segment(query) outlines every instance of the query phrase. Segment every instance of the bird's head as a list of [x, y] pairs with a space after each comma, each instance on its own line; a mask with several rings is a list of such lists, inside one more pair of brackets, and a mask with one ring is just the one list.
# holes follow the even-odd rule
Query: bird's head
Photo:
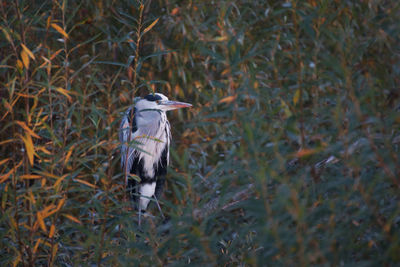
[[182, 102], [174, 101], [169, 100], [166, 96], [160, 93], [156, 93], [154, 94], [150, 94], [146, 96], [143, 98], [138, 99], [136, 102], [135, 107], [139, 112], [146, 111], [160, 111], [165, 112], [171, 110], [193, 106], [191, 104]]

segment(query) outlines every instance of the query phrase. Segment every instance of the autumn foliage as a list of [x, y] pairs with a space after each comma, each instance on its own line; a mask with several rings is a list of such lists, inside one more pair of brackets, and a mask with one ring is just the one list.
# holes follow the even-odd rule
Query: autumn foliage
[[[400, 5], [395, 1], [329, 1], [325, 0], [253, 1], [128, 0], [44, 1], [20, 0], [2, 1], [0, 6], [0, 266], [85, 266], [180, 265], [255, 266], [365, 265], [392, 266], [400, 263], [400, 22]], [[163, 221], [153, 204], [141, 230], [137, 224], [137, 216], [126, 196], [123, 172], [120, 167], [118, 132], [121, 115], [133, 102], [133, 97], [159, 91], [173, 99], [192, 103], [194, 108], [169, 113], [173, 138], [170, 169], [161, 205], [168, 218]]]

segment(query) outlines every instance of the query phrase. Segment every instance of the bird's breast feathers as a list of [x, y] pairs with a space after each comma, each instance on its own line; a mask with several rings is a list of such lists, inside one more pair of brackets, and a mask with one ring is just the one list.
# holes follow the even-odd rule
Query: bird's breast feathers
[[142, 160], [143, 162], [143, 168], [146, 176], [151, 177], [155, 177], [155, 169], [161, 157], [164, 150], [169, 144], [169, 139], [166, 133], [165, 127], [159, 128], [159, 130], [156, 134], [152, 135], [153, 134], [139, 129], [135, 133], [135, 139], [138, 143], [137, 145], [139, 149], [135, 149], [135, 153], [138, 158], [139, 156], [139, 161]]

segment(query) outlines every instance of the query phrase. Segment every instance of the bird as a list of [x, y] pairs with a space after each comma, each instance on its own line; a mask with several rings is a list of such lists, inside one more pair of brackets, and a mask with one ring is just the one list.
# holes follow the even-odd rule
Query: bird
[[[162, 193], [169, 163], [169, 149], [171, 141], [171, 133], [170, 124], [166, 115], [167, 111], [193, 106], [188, 103], [169, 100], [166, 96], [160, 93], [151, 93], [144, 97], [139, 97], [135, 98], [133, 106], [129, 107], [124, 114], [120, 124], [119, 137], [121, 144], [121, 166], [126, 178], [127, 190], [134, 204], [134, 208], [138, 210], [139, 215], [138, 222], [139, 228], [141, 224], [141, 213], [146, 211], [151, 199], [154, 199], [160, 212], [162, 217], [164, 217], [160, 206], [158, 200]], [[136, 176], [140, 179], [129, 179], [131, 176]]]

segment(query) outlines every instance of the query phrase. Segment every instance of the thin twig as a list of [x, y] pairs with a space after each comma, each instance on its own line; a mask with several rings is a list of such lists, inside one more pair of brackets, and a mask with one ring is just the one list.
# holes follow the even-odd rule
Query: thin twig
[[[143, 15], [143, 11], [144, 7], [142, 3], [142, 1], [140, 1], [140, 5], [139, 16], [136, 34], [137, 39], [136, 40], [136, 46], [133, 70], [133, 73], [132, 88], [136, 88], [137, 73], [137, 69], [139, 53], [139, 47], [141, 39], [141, 30]], [[128, 145], [125, 156], [124, 175], [124, 181], [125, 179], [124, 187], [124, 191], [125, 193], [127, 189], [127, 185], [128, 169], [127, 165], [129, 152], [130, 152], [130, 146]], [[128, 139], [128, 143], [131, 139], [132, 135], [133, 120], [133, 116], [134, 108], [131, 108], [130, 115], [129, 114], [130, 121]], [[137, 90], [133, 90], [132, 95], [132, 99], [134, 99], [134, 95], [136, 91]], [[124, 195], [124, 201], [126, 201], [126, 193]]]

